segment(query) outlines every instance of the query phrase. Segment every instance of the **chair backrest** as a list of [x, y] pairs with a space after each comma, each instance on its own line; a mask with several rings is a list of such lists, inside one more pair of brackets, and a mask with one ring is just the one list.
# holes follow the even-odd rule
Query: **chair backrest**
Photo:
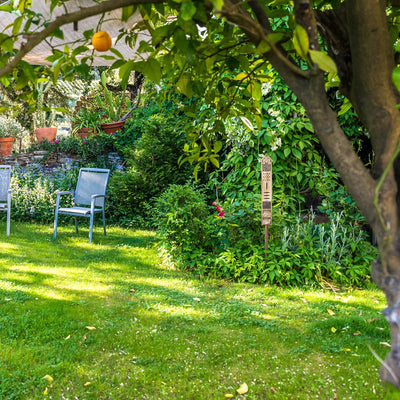
[[5, 165], [0, 165], [0, 202], [4, 202], [7, 201], [7, 193], [9, 189], [10, 185], [11, 173], [11, 166]]
[[[75, 193], [75, 204], [80, 205], [91, 205], [91, 196], [96, 194], [101, 195], [105, 195], [107, 187], [110, 171], [109, 169], [87, 168], [81, 168], [79, 173], [78, 180]], [[100, 198], [96, 200], [95, 206], [99, 207], [104, 207], [104, 198]]]

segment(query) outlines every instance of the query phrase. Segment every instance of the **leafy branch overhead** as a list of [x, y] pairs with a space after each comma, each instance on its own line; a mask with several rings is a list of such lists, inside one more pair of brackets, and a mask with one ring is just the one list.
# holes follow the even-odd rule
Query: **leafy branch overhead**
[[[399, 91], [399, 72], [397, 68], [400, 8], [397, 1], [343, 0], [296, 0], [292, 1], [278, 0], [213, 0], [209, 1], [189, 0], [170, 2], [159, 0], [113, 0], [96, 3], [73, 12], [62, 12], [70, 1], [52, 0], [50, 11], [60, 10], [62, 14], [46, 21], [37, 13], [30, 11], [27, 2], [3, 4], [0, 11], [15, 16], [9, 30], [0, 34], [0, 80], [6, 86], [12, 78], [27, 98], [32, 85], [37, 81], [38, 70], [22, 59], [45, 38], [51, 45], [51, 37], [62, 38], [66, 25], [99, 14], [99, 29], [108, 11], [123, 8], [121, 19], [125, 20], [134, 15], [141, 16], [132, 29], [120, 31], [118, 40], [136, 48], [139, 60], [127, 59], [114, 48], [110, 61], [112, 68], [118, 69], [122, 82], [133, 71], [141, 72], [155, 83], [179, 92], [191, 100], [185, 111], [192, 120], [187, 128], [191, 142], [186, 155], [188, 161], [201, 161], [218, 165], [219, 141], [225, 136], [227, 123], [240, 124], [247, 129], [260, 129], [262, 125], [260, 101], [263, 97], [263, 85], [273, 80], [272, 69], [279, 74], [304, 108], [313, 126], [313, 131], [374, 233], [379, 247], [380, 257], [374, 262], [372, 274], [377, 285], [385, 291], [389, 307], [386, 315], [393, 328], [393, 350], [385, 361], [382, 374], [388, 382], [400, 387], [400, 357], [396, 349], [400, 344], [400, 313], [400, 251], [397, 245], [400, 229], [398, 189], [400, 182], [400, 162], [396, 152], [400, 136]], [[54, 49], [48, 60], [52, 63], [53, 80], [57, 80], [60, 73], [66, 80], [87, 72], [93, 55], [86, 55], [91, 35], [88, 30], [76, 46], [65, 45], [64, 51]], [[338, 111], [331, 107], [329, 96], [339, 91], [346, 99], [342, 111], [351, 104], [367, 136], [371, 149], [372, 166], [363, 164], [343, 128], [338, 124]], [[141, 40], [139, 34], [146, 32], [149, 39]], [[399, 379], [394, 381], [389, 370]]]

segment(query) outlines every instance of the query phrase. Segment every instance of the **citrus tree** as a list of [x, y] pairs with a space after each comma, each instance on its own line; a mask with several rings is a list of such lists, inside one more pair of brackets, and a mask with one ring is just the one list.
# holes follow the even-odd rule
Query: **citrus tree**
[[[121, 31], [121, 39], [134, 46], [139, 31], [150, 32], [149, 39], [140, 43], [138, 50], [146, 56], [140, 61], [127, 60], [116, 51], [114, 67], [119, 67], [121, 80], [126, 80], [132, 70], [141, 72], [157, 83], [169, 84], [193, 100], [191, 114], [195, 111], [198, 123], [192, 129], [192, 147], [187, 149], [189, 161], [211, 162], [216, 165], [227, 118], [235, 117], [250, 129], [260, 128], [262, 121], [258, 103], [262, 96], [262, 86], [271, 79], [270, 70], [275, 69], [304, 106], [312, 124], [314, 132], [374, 232], [381, 256], [373, 264], [372, 275], [376, 283], [386, 294], [388, 307], [383, 311], [392, 329], [392, 348], [381, 368], [382, 379], [400, 388], [400, 304], [399, 191], [400, 177], [399, 140], [400, 130], [399, 97], [400, 69], [396, 68], [399, 31], [398, 17], [400, 9], [398, 0], [293, 0], [108, 0], [68, 13], [63, 13], [47, 21], [30, 9], [28, 0], [1, 6], [2, 11], [16, 15], [10, 30], [0, 34], [0, 75], [2, 83], [7, 85], [10, 79], [15, 79], [22, 93], [36, 78], [35, 69], [22, 58], [44, 39], [54, 37], [62, 38], [62, 29], [67, 24], [118, 8], [123, 8], [122, 19], [128, 19], [133, 13], [141, 13], [142, 19], [131, 30]], [[327, 87], [335, 87], [345, 98], [342, 109], [353, 106], [368, 135], [373, 153], [372, 168], [363, 164], [340, 125], [327, 97]], [[88, 57], [78, 58], [87, 48], [91, 35], [83, 33], [82, 43], [67, 47], [64, 52], [54, 51], [50, 58], [55, 78], [61, 73], [67, 78], [87, 69]], [[49, 4], [51, 11], [66, 1], [52, 0]], [[293, 149], [294, 157], [299, 149]]]

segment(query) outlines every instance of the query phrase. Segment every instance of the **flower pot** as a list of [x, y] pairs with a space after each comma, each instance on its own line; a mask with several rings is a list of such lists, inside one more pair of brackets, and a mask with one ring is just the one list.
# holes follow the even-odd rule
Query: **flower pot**
[[82, 139], [83, 139], [89, 136], [89, 128], [85, 127], [83, 128], [81, 128], [76, 130], [76, 134]]
[[115, 133], [123, 127], [126, 121], [127, 120], [122, 120], [120, 121], [114, 122], [101, 124], [100, 126], [103, 131], [107, 134], [111, 134]]
[[12, 149], [15, 139], [14, 137], [0, 137], [0, 156], [3, 157], [10, 156], [12, 151]]
[[50, 142], [54, 142], [55, 139], [57, 134], [57, 128], [53, 127], [41, 127], [43, 128], [38, 128], [34, 131], [36, 135], [38, 142], [42, 142], [46, 140]]

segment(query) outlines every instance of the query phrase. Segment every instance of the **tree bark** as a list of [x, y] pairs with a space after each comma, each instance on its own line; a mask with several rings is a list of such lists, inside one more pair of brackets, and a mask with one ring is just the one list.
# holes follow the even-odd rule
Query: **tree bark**
[[[380, 257], [374, 263], [372, 270], [373, 279], [386, 295], [388, 307], [384, 312], [391, 328], [392, 349], [381, 368], [381, 379], [400, 388], [400, 280], [399, 225], [398, 190], [397, 181], [400, 181], [400, 173], [395, 174], [395, 165], [400, 171], [400, 161], [394, 162], [400, 135], [400, 113], [396, 107], [398, 95], [391, 80], [391, 75], [394, 65], [394, 60], [386, 18], [384, 0], [351, 0], [344, 2], [345, 6], [340, 9], [317, 14], [319, 28], [331, 54], [337, 63], [343, 93], [350, 99], [360, 119], [369, 132], [375, 156], [375, 160], [372, 172], [364, 166], [337, 121], [337, 116], [330, 107], [325, 90], [323, 72], [310, 70], [310, 74], [297, 74], [295, 69], [282, 60], [281, 54], [273, 50], [265, 55], [295, 94], [305, 108], [317, 135], [326, 153], [334, 165], [359, 208], [373, 229], [379, 245]], [[311, 2], [307, 0], [296, 0], [295, 5], [296, 21], [306, 29], [311, 44], [316, 47], [315, 34], [317, 27]], [[263, 38], [252, 25], [247, 31], [242, 18], [242, 29], [256, 46]], [[259, 9], [252, 0], [250, 5], [255, 12], [257, 20], [264, 24], [264, 30], [268, 27]], [[238, 22], [232, 17], [231, 22]]]

